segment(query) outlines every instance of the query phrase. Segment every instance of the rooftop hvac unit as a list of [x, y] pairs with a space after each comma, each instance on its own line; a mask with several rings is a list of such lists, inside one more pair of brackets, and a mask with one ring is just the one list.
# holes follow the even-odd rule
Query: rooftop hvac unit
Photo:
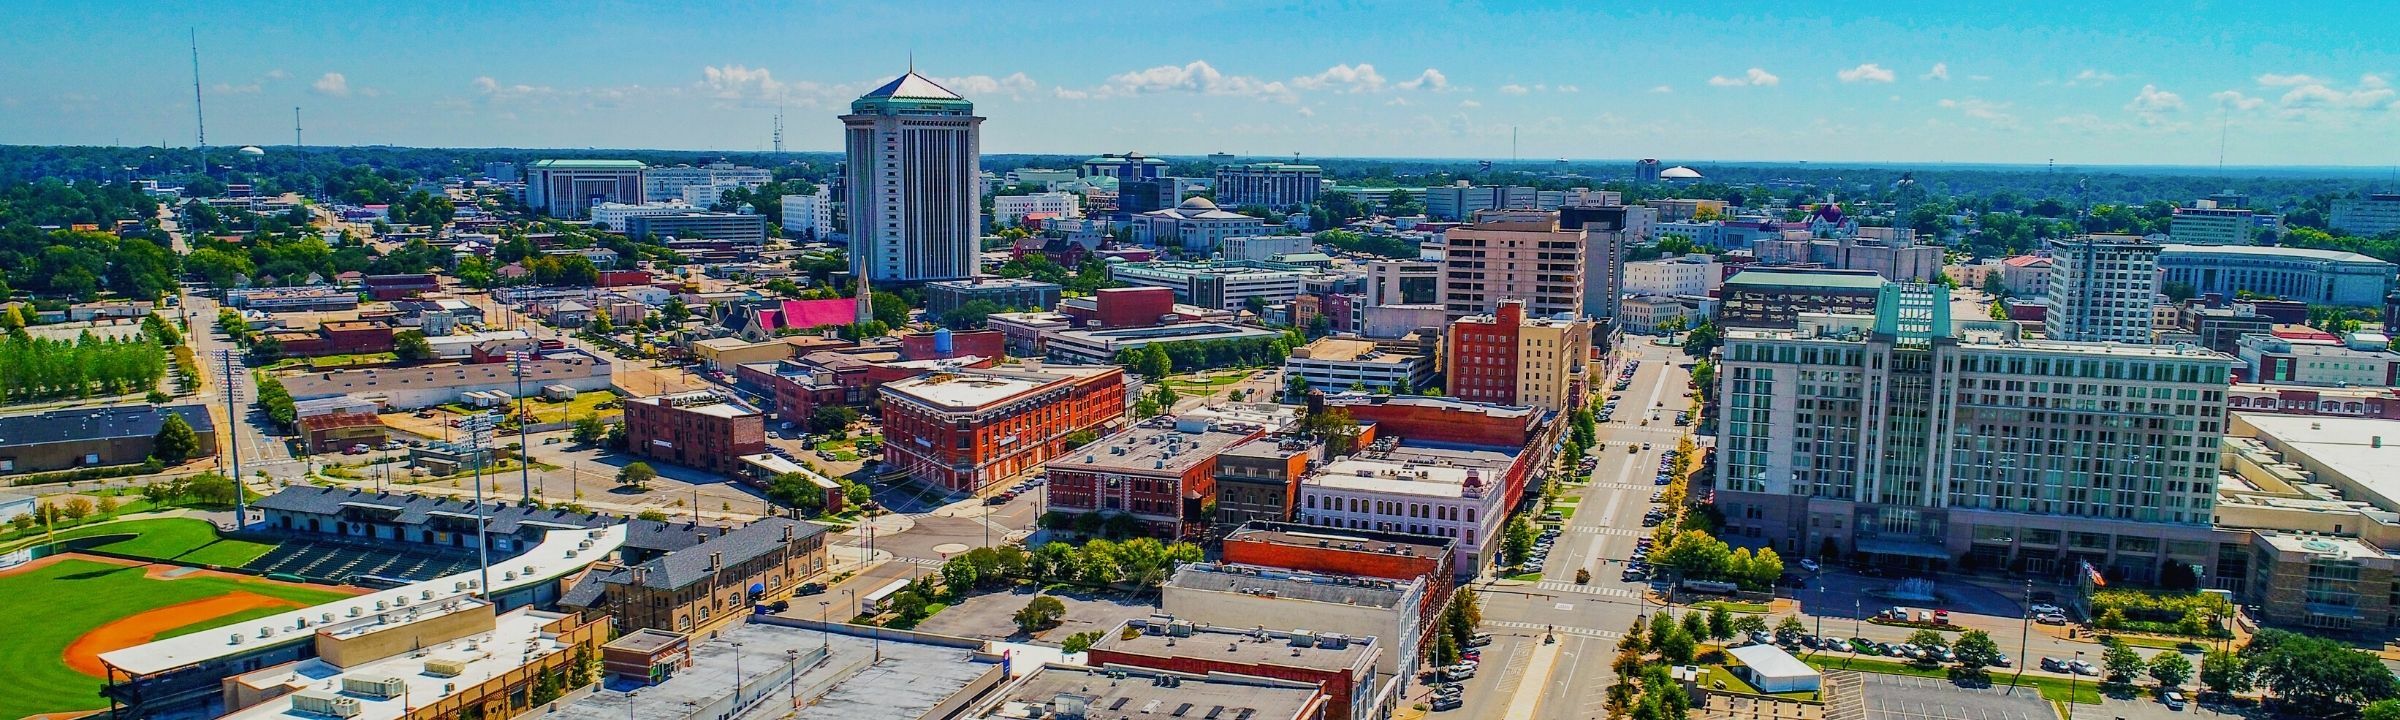
[[346, 693], [381, 699], [401, 697], [406, 691], [405, 682], [402, 678], [391, 676], [381, 677], [344, 677], [342, 683], [342, 689]]
[[426, 674], [438, 677], [457, 677], [464, 674], [469, 663], [466, 659], [454, 657], [433, 657], [426, 660], [423, 665]]
[[351, 718], [361, 714], [362, 706], [356, 698], [351, 698], [320, 690], [307, 690], [294, 694], [292, 708], [301, 712], [341, 718]]

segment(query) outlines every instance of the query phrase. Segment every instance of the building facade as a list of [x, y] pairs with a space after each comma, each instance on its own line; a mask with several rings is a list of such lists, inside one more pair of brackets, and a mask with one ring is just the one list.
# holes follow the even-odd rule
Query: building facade
[[[1721, 354], [1719, 390], [1725, 407], [1716, 465], [1717, 495], [1729, 541], [1774, 547], [1787, 554], [1867, 556], [1872, 561], [1930, 565], [1995, 563], [2053, 573], [2081, 558], [2103, 568], [2118, 560], [2107, 547], [2092, 555], [2058, 537], [2069, 528], [2147, 538], [2120, 549], [2156, 553], [2160, 537], [2206, 533], [2211, 519], [2232, 357], [2193, 348], [2022, 340], [2011, 323], [1952, 323], [1946, 287], [1888, 286], [1873, 318], [1812, 314], [1795, 329], [1728, 329]], [[2159, 568], [2154, 559], [2131, 575], [2152, 578]]]
[[1405, 392], [1428, 387], [1433, 380], [1434, 362], [1432, 358], [1406, 352], [1386, 350], [1371, 341], [1325, 337], [1291, 351], [1284, 364], [1285, 376], [1303, 378], [1312, 389], [1334, 392], [1353, 389], [1385, 390]]
[[1271, 435], [1237, 445], [1220, 454], [1215, 477], [1217, 524], [1236, 525], [1253, 521], [1288, 521], [1297, 501], [1297, 481], [1312, 467], [1324, 459], [1325, 447], [1322, 442], [1301, 436]]
[[1366, 303], [1368, 307], [1390, 305], [1432, 305], [1439, 303], [1441, 276], [1441, 263], [1419, 259], [1390, 259], [1367, 262]]
[[973, 493], [1012, 480], [1069, 450], [1077, 433], [1106, 435], [1121, 425], [1126, 414], [1124, 369], [1113, 367], [1056, 367], [1039, 370], [987, 370], [931, 374], [882, 384], [878, 392], [883, 401], [884, 433], [890, 463], [928, 486]]
[[727, 162], [716, 162], [699, 166], [685, 165], [664, 166], [645, 168], [642, 201], [657, 203], [683, 200], [688, 188], [757, 188], [772, 181], [772, 173], [768, 169], [735, 165]]
[[2255, 212], [2248, 209], [2216, 207], [2212, 202], [2202, 200], [2199, 206], [2177, 207], [2172, 212], [2169, 236], [2171, 244], [2203, 246], [2254, 245], [2259, 229]]
[[1214, 195], [1220, 204], [1233, 206], [1258, 205], [1279, 210], [1312, 203], [1320, 193], [1323, 170], [1319, 166], [1272, 162], [1260, 162], [1221, 166], [1216, 169]]
[[910, 283], [971, 277], [976, 267], [980, 236], [979, 129], [983, 118], [974, 115], [973, 104], [913, 70], [854, 101], [844, 116], [849, 222], [853, 271], [871, 280]]
[[761, 245], [766, 239], [766, 218], [762, 215], [734, 213], [688, 211], [673, 214], [637, 215], [626, 218], [623, 229], [630, 237], [698, 239], [720, 240], [742, 245]]
[[2400, 266], [2359, 253], [2331, 250], [2278, 247], [2166, 245], [2157, 255], [2157, 266], [2166, 282], [2190, 285], [2199, 294], [2217, 294], [2230, 299], [2245, 292], [2317, 305], [2337, 305], [2353, 307], [2379, 307], [2393, 290]]
[[2328, 225], [2333, 229], [2360, 236], [2374, 236], [2400, 229], [2400, 194], [2372, 194], [2365, 198], [2355, 199], [2336, 199], [2332, 203], [2328, 217]]
[[1172, 420], [1161, 417], [1076, 449], [1046, 463], [1048, 501], [1052, 510], [1069, 514], [1130, 515], [1147, 535], [1176, 539], [1199, 533], [1212, 519], [1201, 512], [1203, 501], [1215, 497], [1213, 484], [1218, 456], [1226, 449], [1265, 434], [1264, 426], [1230, 423], [1213, 424], [1203, 420]]
[[1286, 303], [1301, 294], [1303, 281], [1307, 274], [1300, 268], [1279, 263], [1223, 260], [1206, 261], [1164, 261], [1112, 264], [1109, 270], [1112, 279], [1138, 287], [1159, 287], [1173, 290], [1177, 302], [1208, 308], [1231, 311], [1245, 309], [1253, 298], [1268, 306]]
[[532, 162], [527, 169], [526, 204], [535, 211], [549, 216], [573, 220], [589, 218], [590, 208], [601, 203], [638, 203], [644, 200], [643, 180], [645, 165], [637, 161], [619, 160], [544, 159]]
[[706, 540], [638, 564], [598, 570], [582, 579], [559, 600], [562, 607], [593, 612], [613, 618], [619, 632], [652, 629], [691, 634], [748, 616], [754, 605], [789, 596], [804, 580], [822, 573], [827, 566], [824, 525], [771, 516], [731, 530], [704, 529]]
[[1191, 197], [1181, 201], [1173, 207], [1136, 214], [1132, 219], [1136, 240], [1158, 247], [1179, 249], [1188, 254], [1206, 255], [1214, 251], [1218, 244], [1229, 238], [1259, 235], [1264, 226], [1262, 219], [1223, 210], [1213, 200], [1203, 197]]
[[2045, 316], [2045, 335], [2052, 340], [2080, 342], [2112, 342], [2146, 344], [2152, 340], [2153, 308], [2160, 290], [2158, 282], [2161, 246], [2139, 237], [2119, 235], [2096, 235], [2051, 241], [2052, 266], [2048, 295], [2049, 308]]
[[1278, 256], [1316, 252], [1316, 247], [1312, 237], [1304, 235], [1258, 235], [1226, 238], [1219, 245], [1218, 254], [1226, 260], [1270, 262], [1276, 260]]
[[1539, 316], [1581, 316], [1586, 312], [1586, 245], [1583, 231], [1560, 229], [1557, 212], [1529, 211], [1488, 211], [1478, 214], [1473, 224], [1450, 229], [1445, 235], [1440, 301], [1453, 319], [1494, 312], [1504, 300], [1524, 300], [1527, 314]]
[[1581, 406], [1590, 358], [1593, 326], [1589, 320], [1527, 317], [1521, 301], [1505, 301], [1495, 314], [1467, 317], [1450, 324], [1444, 345], [1448, 395], [1467, 401], [1540, 407], [1556, 411]]
[[1023, 278], [977, 277], [969, 279], [931, 282], [925, 285], [926, 312], [936, 317], [978, 300], [989, 301], [1005, 309], [1050, 310], [1060, 301], [1061, 285]]
[[1694, 254], [1680, 257], [1624, 263], [1623, 292], [1629, 295], [1706, 295], [1718, 290], [1725, 276], [1724, 267], [1711, 256], [1703, 254]]
[[704, 391], [684, 394], [627, 399], [624, 403], [624, 421], [627, 434], [627, 449], [638, 455], [728, 475], [741, 472], [738, 456], [767, 452], [763, 414], [714, 393]]
[[1044, 192], [1021, 195], [999, 195], [993, 197], [993, 219], [996, 224], [1007, 226], [1019, 225], [1027, 215], [1039, 213], [1047, 214], [1054, 218], [1078, 218], [1083, 216], [1080, 195], [1064, 192]]

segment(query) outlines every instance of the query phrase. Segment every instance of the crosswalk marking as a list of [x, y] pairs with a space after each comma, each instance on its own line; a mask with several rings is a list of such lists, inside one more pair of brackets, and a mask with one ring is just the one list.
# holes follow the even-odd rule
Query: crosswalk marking
[[1546, 630], [1558, 634], [1605, 639], [1618, 639], [1624, 636], [1620, 631], [1603, 630], [1559, 625], [1546, 625], [1535, 623], [1516, 621], [1492, 621], [1484, 624], [1494, 627], [1521, 630], [1542, 631]]
[[1649, 533], [1633, 528], [1609, 527], [1580, 526], [1573, 529], [1574, 532], [1581, 534], [1589, 534], [1632, 537], [1645, 536]]
[[1574, 593], [1613, 597], [1636, 597], [1637, 593], [1628, 589], [1608, 587], [1596, 587], [1588, 585], [1578, 585], [1573, 583], [1561, 581], [1541, 581], [1535, 587], [1546, 591]]

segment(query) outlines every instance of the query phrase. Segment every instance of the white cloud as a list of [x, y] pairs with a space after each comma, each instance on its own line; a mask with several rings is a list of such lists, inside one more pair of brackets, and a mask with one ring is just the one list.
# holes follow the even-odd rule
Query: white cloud
[[2266, 105], [2267, 101], [2263, 98], [2251, 97], [2237, 90], [2226, 90], [2209, 95], [2211, 99], [2217, 102], [2220, 107], [2230, 110], [2241, 111], [2249, 111], [2258, 109]]
[[1763, 86], [1774, 86], [1780, 83], [1779, 77], [1760, 68], [1754, 67], [1748, 69], [1741, 77], [1713, 76], [1708, 80], [1709, 85], [1721, 87]]
[[1471, 99], [1462, 100], [1459, 105], [1462, 108], [1477, 108], [1482, 106], [1481, 102]]
[[2152, 84], [2145, 84], [2133, 99], [2124, 108], [2136, 113], [2146, 125], [2157, 125], [2163, 123], [2167, 113], [2179, 112], [2185, 108], [2185, 102], [2178, 94], [2160, 89]]
[[1512, 83], [1498, 87], [1498, 91], [1504, 94], [1513, 95], [1524, 95], [1531, 92], [1526, 86]]
[[1865, 63], [1849, 69], [1837, 72], [1838, 79], [1845, 83], [1856, 83], [1863, 82], [1886, 83], [1893, 82], [1896, 76], [1894, 72], [1874, 63]]
[[1673, 92], [1673, 87], [1670, 85], [1657, 85], [1650, 89], [1650, 93], [1663, 94], [1669, 94]]
[[2385, 78], [2376, 74], [2370, 73], [2362, 75], [2360, 82], [2361, 87], [2374, 88], [2382, 88], [2390, 86]]
[[2352, 91], [2338, 90], [2322, 84], [2311, 84], [2295, 88], [2285, 93], [2279, 100], [2284, 107], [2291, 109], [2329, 108], [2334, 109], [2357, 109], [2375, 107], [2390, 101], [2395, 97], [2395, 91], [2387, 86], [2367, 87]]
[[1937, 102], [1938, 107], [1957, 110], [1966, 117], [1985, 121], [1996, 127], [2007, 129], [2013, 129], [2019, 126], [2017, 118], [2007, 111], [2011, 107], [2011, 103], [1998, 103], [1970, 97], [1963, 99], [1942, 99]]
[[348, 96], [351, 91], [345, 76], [337, 72], [327, 72], [312, 84], [312, 90], [320, 95], [339, 96]]
[[1404, 90], [1415, 90], [1422, 89], [1438, 91], [1447, 89], [1447, 80], [1445, 75], [1436, 69], [1428, 68], [1414, 79], [1398, 83], [1398, 87]]
[[1926, 74], [1920, 77], [1925, 79], [1946, 81], [1950, 79], [1950, 73], [1945, 62], [1936, 62]]
[[212, 93], [223, 95], [242, 94], [259, 94], [263, 88], [263, 84], [259, 82], [252, 82], [241, 85], [235, 85], [224, 83], [220, 83], [210, 88]]
[[1578, 86], [1569, 84], [1562, 84], [1555, 88], [1556, 92], [1563, 93], [1578, 93], [1580, 90]]
[[290, 76], [285, 70], [279, 69], [274, 69], [265, 74], [265, 78], [272, 80], [281, 80], [286, 79]]
[[1017, 72], [997, 79], [987, 75], [975, 75], [960, 77], [936, 78], [936, 82], [953, 91], [967, 96], [1005, 94], [1013, 98], [1021, 97], [1023, 93], [1035, 90], [1039, 85], [1022, 72]]
[[1987, 75], [1970, 75], [1967, 79], [1979, 82], [1991, 80], [1991, 76]]
[[2286, 74], [2266, 73], [2256, 77], [2257, 84], [2264, 86], [2273, 86], [2277, 87], [2292, 86], [2315, 85], [2327, 83], [2327, 80], [2304, 74]]
[[1361, 63], [1356, 65], [1337, 65], [1315, 75], [1296, 78], [1291, 82], [1294, 86], [1307, 90], [1331, 90], [1339, 92], [1380, 92], [1385, 89], [1386, 81], [1371, 64]]
[[1285, 82], [1263, 80], [1249, 76], [1225, 75], [1205, 61], [1196, 60], [1184, 65], [1163, 65], [1113, 76], [1093, 93], [1102, 96], [1183, 93], [1248, 97], [1292, 103], [1297, 98]]
[[2093, 69], [2084, 69], [2066, 83], [2068, 87], [2083, 86], [2095, 86], [2118, 80], [2119, 76], [2114, 74]]
[[1316, 113], [1312, 108], [1305, 106], [1298, 107], [1297, 113], [1305, 117], [1313, 117]]
[[1080, 90], [1076, 90], [1065, 88], [1054, 88], [1053, 92], [1056, 97], [1060, 99], [1071, 100], [1082, 100], [1091, 98], [1090, 93]]

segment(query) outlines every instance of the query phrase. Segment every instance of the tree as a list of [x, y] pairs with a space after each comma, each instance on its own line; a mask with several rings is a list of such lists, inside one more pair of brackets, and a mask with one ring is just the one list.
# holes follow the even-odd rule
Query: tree
[[92, 513], [95, 506], [91, 500], [79, 495], [68, 500], [59, 512], [70, 522], [78, 522]]
[[1716, 604], [1711, 607], [1706, 617], [1707, 631], [1707, 637], [1720, 643], [1730, 640], [1735, 636], [1732, 614], [1723, 604]]
[[768, 480], [766, 492], [769, 498], [796, 511], [807, 514], [821, 513], [825, 506], [825, 493], [808, 475], [797, 472], [779, 473]]
[[872, 501], [872, 489], [865, 485], [849, 481], [845, 478], [836, 480], [841, 486], [844, 499], [846, 504], [853, 507], [863, 507]]
[[1515, 565], [1524, 562], [1535, 541], [1536, 533], [1531, 526], [1521, 515], [1511, 519], [1506, 527], [1502, 545], [1502, 554], [1506, 564]]
[[1286, 394], [1294, 399], [1306, 396], [1311, 388], [1307, 380], [1299, 374], [1287, 374], [1285, 378]]
[[2194, 669], [2191, 661], [2180, 652], [2162, 652], [2152, 657], [2148, 664], [2147, 670], [2150, 677], [2158, 682], [2162, 688], [2173, 688], [2178, 687], [2191, 678]]
[[179, 414], [168, 412], [162, 423], [162, 428], [155, 434], [152, 455], [165, 465], [177, 465], [193, 457], [200, 451], [200, 440], [192, 427]]
[[1999, 646], [1989, 633], [1982, 630], [1970, 630], [1960, 635], [1951, 648], [1959, 664], [1971, 674], [1979, 675], [1985, 667], [1997, 665], [2002, 655]]
[[639, 520], [654, 522], [664, 522], [668, 521], [668, 517], [666, 513], [660, 510], [654, 508], [643, 510], [634, 517]]
[[420, 362], [433, 359], [436, 353], [421, 330], [405, 330], [394, 334], [393, 339], [394, 354], [397, 359], [408, 362]]
[[1705, 614], [1695, 609], [1684, 614], [1679, 621], [1682, 632], [1690, 636], [1696, 641], [1708, 636], [1708, 626]]
[[2361, 711], [2361, 720], [2400, 720], [2400, 700], [2389, 699], [2375, 701], [2364, 706]]
[[631, 486], [638, 490], [647, 490], [649, 482], [656, 478], [658, 474], [653, 468], [646, 463], [637, 461], [624, 466], [617, 475], [617, 479], [620, 484]]
[[576, 443], [589, 445], [598, 443], [607, 434], [607, 426], [595, 413], [574, 419], [570, 435], [570, 439]]
[[897, 294], [879, 290], [871, 292], [872, 319], [883, 323], [888, 327], [902, 327], [908, 324], [911, 305], [904, 298]]
[[[1691, 663], [1697, 652], [1695, 636], [1685, 628], [1672, 628], [1666, 634], [1663, 640], [1657, 647], [1662, 658], [1673, 664], [1679, 665]], [[1697, 614], [1689, 614], [1685, 618], [1696, 618]]]
[[2399, 691], [2393, 677], [2373, 655], [2357, 651], [2336, 640], [2269, 629], [2258, 633], [2244, 649], [2256, 674], [2257, 683], [2304, 707], [2332, 705], [2357, 705], [2392, 697]]
[[2102, 653], [2102, 666], [2109, 682], [2116, 683], [2129, 684], [2146, 670], [2146, 665], [2140, 655], [2127, 644], [2120, 642], [2109, 642]]
[[1781, 636], [1795, 636], [1807, 633], [1807, 626], [1795, 616], [1786, 615], [1775, 625], [1774, 634]]
[[115, 496], [103, 496], [96, 503], [97, 512], [104, 515], [115, 512], [121, 506]]
[[1086, 651], [1103, 637], [1099, 631], [1088, 631], [1067, 636], [1061, 643], [1061, 650], [1067, 654], [1081, 653]]
[[829, 435], [842, 432], [858, 419], [859, 413], [850, 407], [839, 405], [823, 405], [813, 409], [809, 417], [809, 428], [812, 433]]
[[1987, 294], [1995, 298], [2004, 297], [2008, 294], [2003, 274], [1999, 272], [1986, 272], [1981, 289]]
[[2211, 690], [2223, 693], [2244, 693], [2250, 691], [2253, 685], [2253, 674], [2247, 662], [2237, 653], [2228, 650], [2210, 651], [2204, 656], [2199, 669], [2199, 678], [2202, 684]]
[[1930, 629], [1918, 629], [1909, 636], [1904, 643], [1927, 648], [1944, 648], [1949, 646], [1950, 642], [1941, 632]]
[[1769, 629], [1764, 617], [1753, 614], [1744, 614], [1732, 620], [1732, 628], [1735, 633], [1746, 636], [1755, 633], [1764, 633]]

